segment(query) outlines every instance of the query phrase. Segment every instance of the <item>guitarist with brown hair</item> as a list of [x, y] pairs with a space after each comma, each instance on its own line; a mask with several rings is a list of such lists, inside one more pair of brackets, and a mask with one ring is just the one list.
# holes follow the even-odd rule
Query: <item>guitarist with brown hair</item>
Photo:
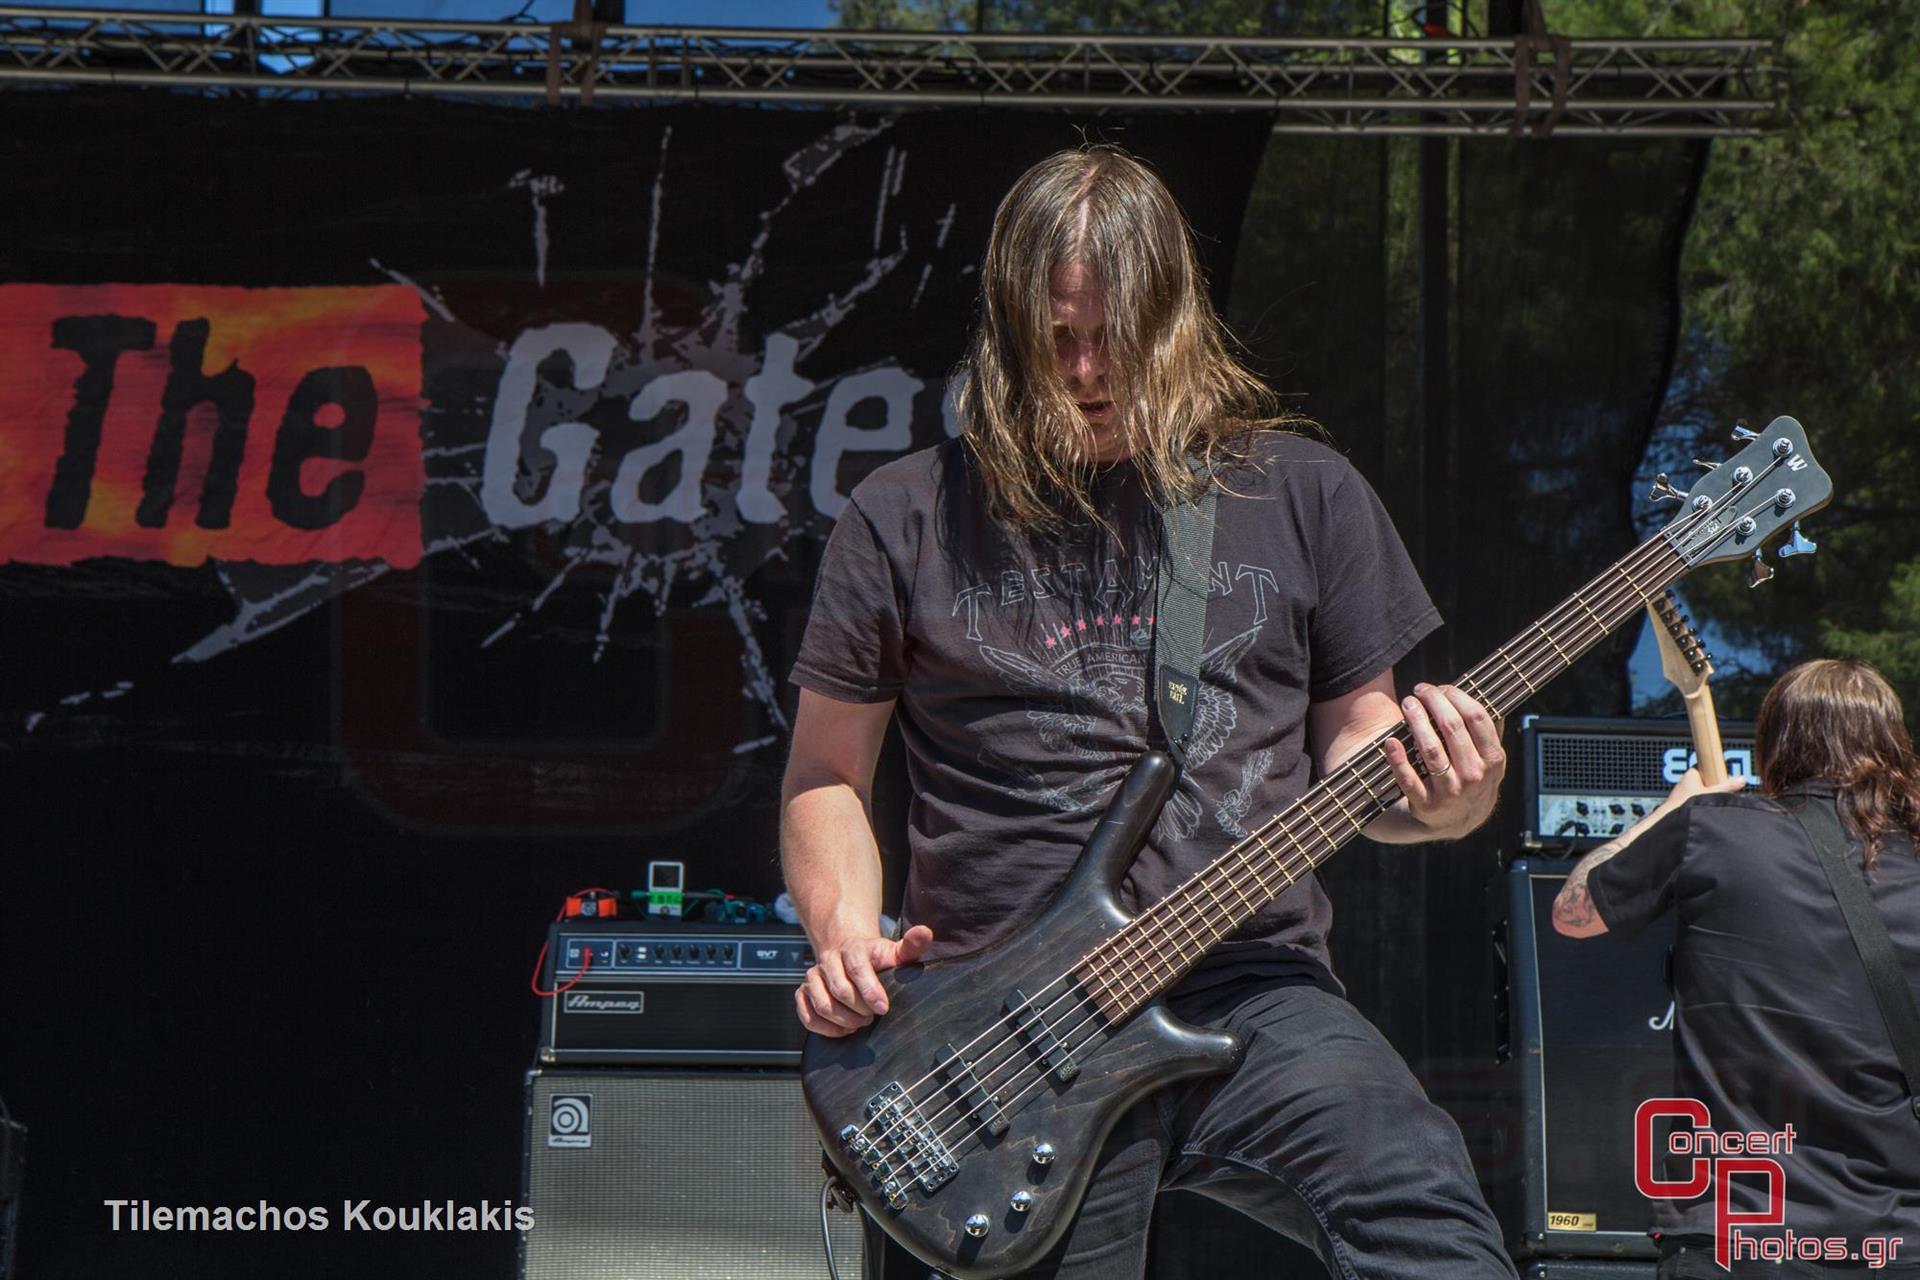
[[[819, 961], [796, 993], [797, 1016], [817, 1036], [844, 1036], [888, 1012], [878, 971], [972, 953], [1005, 937], [1058, 891], [1116, 785], [1159, 732], [1149, 709], [1160, 509], [1210, 483], [1219, 487], [1203, 649], [1184, 774], [1122, 888], [1136, 906], [1155, 901], [1387, 726], [1406, 719], [1421, 767], [1393, 740], [1384, 748], [1404, 797], [1365, 830], [1373, 839], [1407, 844], [1460, 837], [1487, 819], [1505, 768], [1498, 727], [1481, 703], [1452, 687], [1421, 686], [1398, 700], [1392, 666], [1440, 622], [1376, 496], [1340, 455], [1285, 428], [1273, 396], [1231, 357], [1176, 202], [1146, 167], [1114, 150], [1094, 148], [1051, 156], [1020, 178], [997, 212], [982, 274], [982, 314], [957, 397], [963, 437], [884, 466], [856, 488], [830, 539], [793, 681], [802, 689], [783, 795], [782, 866]], [[1331, 908], [1315, 877], [1307, 874], [1206, 957], [1169, 995], [1181, 1018], [1245, 1038], [1246, 1057], [1234, 1073], [1158, 1091], [1126, 1115], [1104, 1145], [1086, 1202], [1043, 1270], [1062, 1276], [1139, 1275], [1153, 1198], [1162, 1187], [1198, 1190], [1303, 1242], [1339, 1277], [1482, 1277], [1514, 1275], [1452, 1120], [1430, 1102], [1394, 1050], [1345, 999], [1326, 950]], [[866, 802], [883, 733], [899, 717], [913, 788], [904, 935], [880, 937], [881, 867]]]
[[[1567, 936], [1634, 935], [1671, 908], [1679, 914], [1673, 965], [1675, 1002], [1675, 1096], [1705, 1104], [1708, 1128], [1721, 1133], [1796, 1133], [1792, 1150], [1776, 1151], [1783, 1201], [1777, 1225], [1741, 1228], [1753, 1251], [1714, 1238], [1715, 1188], [1689, 1199], [1656, 1200], [1662, 1280], [1726, 1276], [1787, 1280], [1821, 1276], [1920, 1277], [1920, 1079], [1906, 1074], [1840, 896], [1843, 876], [1863, 884], [1860, 907], [1880, 919], [1894, 986], [1904, 985], [1909, 1019], [1920, 980], [1920, 769], [1896, 694], [1878, 672], [1863, 663], [1822, 659], [1799, 664], [1778, 679], [1762, 700], [1754, 728], [1759, 791], [1746, 793], [1743, 778], [1709, 785], [1691, 768], [1666, 801], [1628, 832], [1591, 851], [1575, 866], [1553, 907], [1554, 926]], [[1754, 1178], [1729, 1183], [1734, 1212], [1768, 1214], [1771, 1188]], [[1684, 1183], [1689, 1159], [1672, 1155], [1660, 1177]]]

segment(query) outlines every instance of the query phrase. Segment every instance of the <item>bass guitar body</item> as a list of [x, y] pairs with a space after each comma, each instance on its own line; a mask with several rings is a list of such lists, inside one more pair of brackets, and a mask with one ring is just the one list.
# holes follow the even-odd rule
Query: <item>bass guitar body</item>
[[1114, 1023], [1071, 977], [1076, 964], [1130, 922], [1115, 887], [1135, 858], [1171, 787], [1176, 768], [1166, 756], [1150, 753], [1135, 765], [1058, 896], [1034, 922], [990, 950], [882, 975], [891, 1011], [846, 1038], [809, 1037], [803, 1061], [803, 1090], [830, 1157], [869, 1213], [910, 1252], [960, 1280], [1008, 1275], [1036, 1264], [1062, 1239], [1077, 1210], [1104, 1140], [1124, 1111], [1151, 1092], [1181, 1079], [1229, 1071], [1243, 1053], [1238, 1038], [1183, 1025], [1155, 999]]

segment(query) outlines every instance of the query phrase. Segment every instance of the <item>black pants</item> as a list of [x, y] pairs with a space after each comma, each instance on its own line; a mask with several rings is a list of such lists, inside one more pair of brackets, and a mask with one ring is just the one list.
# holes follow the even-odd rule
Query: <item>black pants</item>
[[[1392, 1047], [1348, 1002], [1316, 987], [1248, 981], [1174, 1001], [1173, 1013], [1202, 1026], [1235, 1031], [1247, 1042], [1245, 1061], [1234, 1074], [1164, 1090], [1127, 1113], [1103, 1148], [1089, 1193], [1064, 1243], [1033, 1276], [1134, 1278], [1142, 1274], [1154, 1197], [1162, 1189], [1192, 1190], [1230, 1206], [1313, 1249], [1339, 1280], [1445, 1280], [1515, 1276], [1494, 1219], [1481, 1196], [1457, 1126], [1426, 1095]], [[1204, 1249], [1203, 1240], [1173, 1246]]]

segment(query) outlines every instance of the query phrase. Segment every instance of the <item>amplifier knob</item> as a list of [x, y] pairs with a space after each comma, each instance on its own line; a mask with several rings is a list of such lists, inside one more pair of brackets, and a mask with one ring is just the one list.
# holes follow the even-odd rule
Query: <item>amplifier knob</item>
[[964, 1229], [969, 1236], [975, 1238], [982, 1238], [988, 1233], [990, 1221], [985, 1214], [975, 1213], [965, 1220]]

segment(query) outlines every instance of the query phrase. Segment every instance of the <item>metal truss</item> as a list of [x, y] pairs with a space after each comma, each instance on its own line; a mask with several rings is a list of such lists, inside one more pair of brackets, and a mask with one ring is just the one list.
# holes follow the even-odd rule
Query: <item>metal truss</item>
[[0, 86], [112, 84], [293, 96], [377, 92], [559, 101], [711, 101], [853, 107], [969, 107], [1267, 112], [1276, 132], [1561, 137], [1736, 136], [1760, 133], [1776, 113], [1773, 43], [1765, 40], [1445, 39], [1236, 39], [1184, 36], [1094, 36], [684, 28], [206, 16], [0, 6]]

